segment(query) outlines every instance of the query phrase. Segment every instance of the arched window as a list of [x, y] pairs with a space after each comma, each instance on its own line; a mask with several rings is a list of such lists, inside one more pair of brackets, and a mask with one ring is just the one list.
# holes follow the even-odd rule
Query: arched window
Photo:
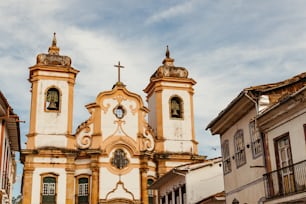
[[60, 106], [60, 93], [58, 89], [56, 88], [49, 88], [47, 92], [46, 93], [46, 98], [45, 102], [46, 104], [45, 106], [47, 110], [59, 110]]
[[41, 196], [42, 204], [56, 204], [56, 194], [57, 178], [53, 176], [44, 176], [46, 177], [42, 177], [42, 191]]
[[89, 178], [87, 177], [81, 177], [77, 179], [77, 188], [78, 186], [77, 193], [77, 204], [88, 204], [89, 202]]
[[183, 118], [183, 103], [182, 99], [176, 96], [175, 96], [171, 98], [169, 102], [171, 103], [169, 105], [170, 109], [170, 114], [171, 118]]

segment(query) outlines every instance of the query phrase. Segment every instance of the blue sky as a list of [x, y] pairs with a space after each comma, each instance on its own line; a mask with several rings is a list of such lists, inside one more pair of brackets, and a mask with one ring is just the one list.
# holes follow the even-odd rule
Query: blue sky
[[[72, 57], [72, 66], [80, 70], [75, 88], [74, 128], [89, 117], [84, 105], [94, 101], [99, 92], [110, 89], [117, 79], [117, 70], [112, 66], [120, 60], [125, 67], [122, 71], [121, 80], [126, 84], [128, 89], [141, 95], [145, 101], [143, 90], [149, 82], [149, 78], [161, 63], [165, 56], [166, 45], [169, 45], [171, 57], [175, 59], [175, 65], [186, 67], [189, 71], [189, 76], [197, 81], [194, 98], [196, 138], [199, 142], [199, 152], [210, 157], [220, 156], [219, 136], [213, 136], [204, 128], [244, 88], [255, 85], [277, 82], [291, 77], [305, 71], [306, 63], [306, 1], [292, 0], [259, 0], [255, 1], [235, 0], [194, 0], [184, 1], [170, 0], [166, 1], [158, 0], [151, 1], [131, 0], [94, 1], [72, 0], [9, 0], [0, 2], [0, 87], [15, 111], [26, 123], [21, 125], [22, 147], [25, 147], [26, 135], [28, 131], [30, 100], [30, 84], [28, 80], [28, 68], [36, 63], [37, 54], [46, 53], [51, 43], [53, 32], [57, 32], [57, 42], [62, 54]], [[21, 175], [19, 175], [14, 193], [18, 195]]]

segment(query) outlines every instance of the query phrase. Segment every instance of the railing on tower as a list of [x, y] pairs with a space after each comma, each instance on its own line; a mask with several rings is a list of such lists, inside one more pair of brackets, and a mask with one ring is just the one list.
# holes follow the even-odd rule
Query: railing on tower
[[286, 196], [291, 194], [298, 193], [306, 191], [306, 160], [299, 162], [277, 170], [267, 173], [263, 175], [264, 179], [265, 187], [266, 198], [268, 199], [273, 198]]

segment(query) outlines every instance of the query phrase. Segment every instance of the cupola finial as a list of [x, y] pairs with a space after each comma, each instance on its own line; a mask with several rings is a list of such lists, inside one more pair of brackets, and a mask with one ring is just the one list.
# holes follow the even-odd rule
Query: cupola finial
[[170, 58], [170, 53], [168, 45], [166, 47], [166, 58]]
[[54, 31], [53, 36], [52, 43], [50, 47], [49, 48], [48, 53], [54, 55], [59, 55], [59, 48], [57, 46], [56, 34]]
[[169, 47], [167, 44], [166, 49], [166, 55], [165, 53], [166, 57], [163, 61], [162, 63], [165, 65], [170, 66], [174, 66], [173, 61], [174, 63], [174, 59], [170, 58], [170, 54]]
[[57, 44], [56, 46], [57, 43], [56, 38], [56, 32], [53, 33], [52, 47], [55, 46], [56, 48]]

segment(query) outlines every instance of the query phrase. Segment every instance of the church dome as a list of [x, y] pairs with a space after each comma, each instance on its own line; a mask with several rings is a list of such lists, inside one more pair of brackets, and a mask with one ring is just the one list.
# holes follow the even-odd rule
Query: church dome
[[55, 32], [53, 37], [52, 44], [49, 48], [48, 53], [49, 54], [46, 54], [42, 53], [37, 55], [37, 65], [58, 65], [71, 67], [71, 58], [67, 56], [63, 56], [59, 55], [59, 50], [61, 50], [57, 47], [56, 34]]
[[166, 54], [166, 58], [162, 61], [163, 65], [159, 66], [157, 70], [155, 72], [151, 77], [151, 79], [154, 78], [173, 77], [174, 78], [188, 78], [188, 72], [186, 68], [182, 67], [178, 67], [174, 66], [174, 59], [170, 57], [170, 52], [168, 46], [167, 47]]

